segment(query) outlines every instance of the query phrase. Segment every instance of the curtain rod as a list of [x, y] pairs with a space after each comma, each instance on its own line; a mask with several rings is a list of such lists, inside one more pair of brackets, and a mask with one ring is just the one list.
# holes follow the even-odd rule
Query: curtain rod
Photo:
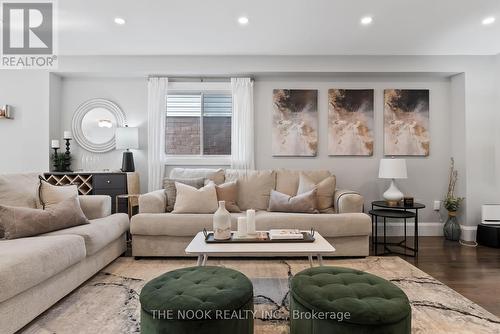
[[209, 81], [210, 82], [215, 82], [220, 81], [218, 82], [230, 81], [232, 77], [239, 78], [249, 78], [253, 81], [254, 80], [253, 76], [243, 76], [239, 75], [233, 76], [223, 76], [215, 77], [206, 76], [208, 77], [192, 76], [177, 76], [157, 75], [149, 75], [148, 74], [147, 79], [155, 77], [160, 78], [168, 78], [169, 80], [176, 81], [183, 81], [198, 80], [201, 82]]

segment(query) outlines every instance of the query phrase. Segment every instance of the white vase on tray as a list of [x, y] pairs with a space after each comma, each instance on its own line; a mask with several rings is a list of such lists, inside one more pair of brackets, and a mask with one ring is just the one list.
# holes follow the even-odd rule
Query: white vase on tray
[[219, 206], [213, 217], [213, 222], [214, 240], [226, 240], [231, 238], [231, 215], [225, 207], [225, 201], [219, 201]]

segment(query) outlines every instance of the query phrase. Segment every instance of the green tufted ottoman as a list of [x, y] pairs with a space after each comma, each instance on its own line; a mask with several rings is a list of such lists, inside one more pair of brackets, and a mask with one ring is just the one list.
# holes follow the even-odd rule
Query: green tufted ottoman
[[291, 322], [291, 334], [312, 334], [329, 333], [342, 334], [346, 333], [367, 334], [402, 334], [411, 332], [411, 307], [408, 299], [404, 292], [392, 283], [377, 276], [349, 268], [323, 266], [306, 269], [292, 277], [291, 286], [290, 316]]
[[253, 284], [243, 273], [227, 268], [208, 266], [197, 266], [175, 270], [164, 274], [152, 280], [145, 285], [140, 293], [141, 313], [141, 333], [146, 334], [172, 333], [179, 334], [195, 333], [200, 334], [211, 333], [215, 334], [232, 333], [253, 333]]

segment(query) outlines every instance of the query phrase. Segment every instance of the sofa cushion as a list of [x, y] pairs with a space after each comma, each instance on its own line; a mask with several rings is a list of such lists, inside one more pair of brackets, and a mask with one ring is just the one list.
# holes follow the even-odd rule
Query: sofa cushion
[[[213, 214], [174, 214], [170, 213], [160, 214], [152, 214], [144, 213], [132, 217], [130, 227], [132, 235], [150, 235], [154, 236], [158, 235], [169, 236], [186, 236], [193, 237], [204, 228], [208, 230], [213, 230]], [[231, 222], [232, 230], [236, 230], [237, 224], [237, 217], [245, 217], [246, 213], [231, 213]]]
[[13, 239], [34, 236], [45, 233], [79, 225], [88, 224], [89, 222], [81, 209], [80, 204], [76, 196], [74, 196], [48, 208], [45, 210], [21, 207], [13, 207], [0, 205], [0, 237], [7, 239]]
[[236, 180], [231, 182], [227, 182], [220, 185], [216, 185], [217, 201], [225, 201], [225, 208], [230, 212], [241, 212], [241, 209], [237, 206], [238, 192], [238, 185]]
[[317, 190], [313, 189], [308, 192], [292, 196], [273, 190], [271, 192], [269, 207], [269, 211], [273, 212], [304, 213], [317, 213], [316, 204], [316, 196]]
[[322, 170], [302, 171], [298, 170], [278, 169], [276, 172], [276, 190], [280, 192], [292, 196], [296, 196], [299, 184], [299, 177], [300, 173], [303, 173], [311, 179], [316, 183], [317, 183], [328, 177], [332, 175], [329, 170]]
[[91, 219], [90, 224], [78, 226], [44, 234], [44, 236], [67, 235], [78, 235], [84, 238], [86, 251], [87, 256], [93, 255], [113, 241], [117, 239], [129, 229], [129, 223], [128, 214], [120, 213], [103, 218], [92, 220]]
[[38, 173], [26, 173], [24, 174], [0, 174], [0, 204], [2, 205], [22, 207], [35, 208], [37, 207], [38, 197], [38, 190], [39, 184]]
[[0, 302], [8, 299], [36, 285], [57, 274], [84, 259], [86, 255], [84, 241], [82, 237], [74, 235], [65, 235], [63, 236], [43, 236], [0, 241], [0, 284]]
[[224, 183], [225, 178], [223, 169], [217, 169], [195, 168], [173, 168], [170, 173], [170, 178], [179, 179], [183, 179], [202, 178], [214, 181], [215, 184], [220, 184]]
[[214, 213], [218, 207], [217, 195], [214, 182], [211, 182], [203, 187], [198, 189], [194, 187], [176, 182], [175, 184], [177, 192], [173, 213], [179, 214], [192, 213]]
[[274, 170], [241, 170], [227, 169], [225, 176], [227, 182], [238, 181], [238, 205], [241, 210], [253, 209], [258, 210], [267, 210], [269, 203], [269, 199], [271, 190], [275, 189], [275, 183], [276, 175]]
[[319, 182], [315, 181], [304, 173], [300, 173], [299, 182], [299, 186], [296, 194], [301, 194], [309, 192], [313, 189], [317, 189], [317, 207], [320, 212], [325, 213], [334, 213], [334, 196], [336, 184], [335, 176], [330, 176], [326, 178]]
[[269, 212], [259, 211], [256, 215], [256, 230], [284, 229], [293, 229], [310, 230], [312, 227], [324, 237], [360, 236], [370, 235], [371, 231], [371, 218], [367, 215], [363, 213], [337, 214], [315, 214], [295, 213]]
[[39, 187], [39, 203], [42, 205], [38, 208], [48, 209], [70, 198], [77, 197], [78, 195], [78, 189], [76, 185], [68, 185], [56, 186], [49, 183], [40, 176]]
[[165, 178], [163, 181], [163, 185], [165, 190], [166, 202], [166, 212], [171, 212], [174, 208], [176, 200], [177, 193], [177, 189], [175, 184], [176, 182], [188, 185], [194, 187], [198, 189], [204, 186], [205, 178], [189, 178], [185, 179], [181, 178]]

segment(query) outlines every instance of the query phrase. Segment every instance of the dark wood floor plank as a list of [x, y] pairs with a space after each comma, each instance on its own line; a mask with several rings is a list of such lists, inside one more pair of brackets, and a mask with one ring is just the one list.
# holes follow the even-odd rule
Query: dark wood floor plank
[[[480, 305], [495, 315], [500, 317], [500, 249], [481, 246], [475, 247], [470, 247], [462, 246], [457, 242], [448, 241], [441, 237], [421, 237], [419, 240], [419, 253], [417, 258], [413, 258], [408, 256], [399, 256], [450, 287], [472, 301]], [[413, 239], [409, 238], [410, 245], [412, 245]], [[380, 247], [379, 251], [383, 251]]]

